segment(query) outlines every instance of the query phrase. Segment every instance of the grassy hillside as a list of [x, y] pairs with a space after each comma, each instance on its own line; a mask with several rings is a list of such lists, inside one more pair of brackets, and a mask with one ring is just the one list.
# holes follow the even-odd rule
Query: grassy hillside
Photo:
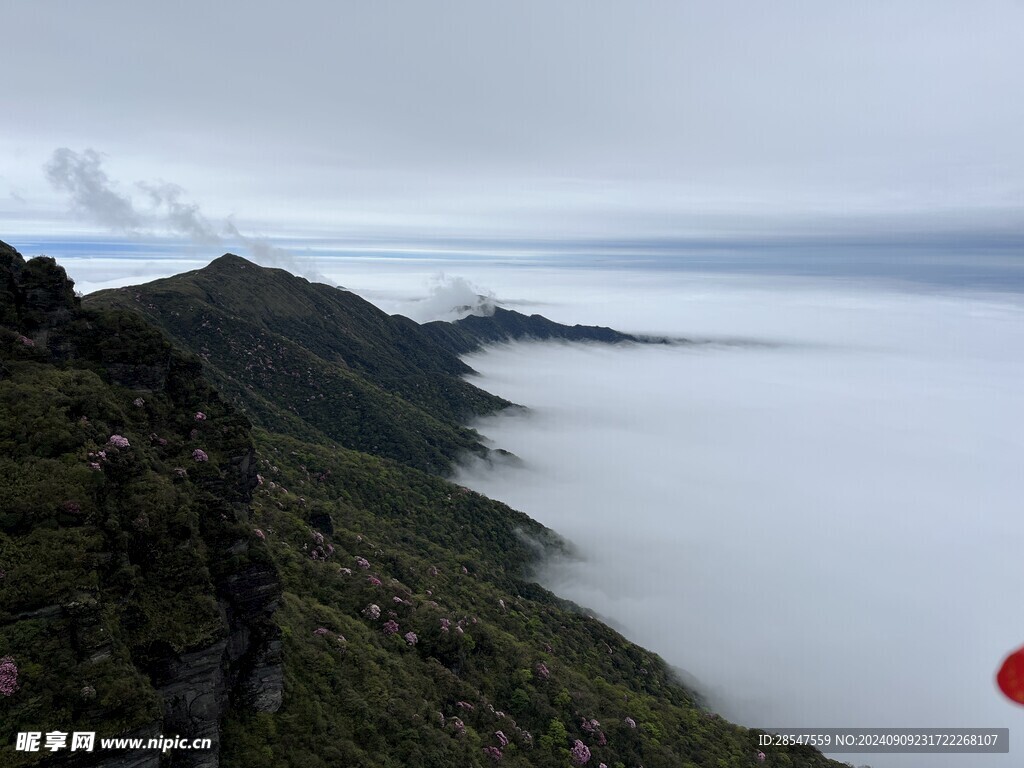
[[87, 298], [88, 306], [136, 309], [203, 360], [208, 374], [231, 403], [259, 424], [275, 431], [299, 434], [312, 441], [327, 439], [356, 450], [392, 458], [428, 471], [442, 472], [461, 451], [485, 452], [477, 434], [461, 425], [471, 415], [491, 412], [510, 404], [476, 388], [459, 378], [471, 370], [452, 353], [433, 343], [413, 322], [390, 317], [351, 292], [307, 281], [281, 270], [262, 268], [237, 256], [225, 255], [205, 268], [133, 288], [99, 292]]

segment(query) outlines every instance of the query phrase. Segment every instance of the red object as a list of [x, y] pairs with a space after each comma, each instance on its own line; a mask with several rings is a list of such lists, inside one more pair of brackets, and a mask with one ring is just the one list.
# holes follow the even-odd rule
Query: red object
[[1013, 701], [1024, 706], [1024, 646], [1007, 657], [1003, 663], [996, 677], [997, 683], [1004, 694]]

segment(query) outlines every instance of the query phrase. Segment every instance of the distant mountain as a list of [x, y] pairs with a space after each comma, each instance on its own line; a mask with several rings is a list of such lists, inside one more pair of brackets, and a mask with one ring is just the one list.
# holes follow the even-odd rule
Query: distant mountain
[[537, 315], [530, 317], [499, 308], [489, 317], [471, 316], [457, 322], [420, 324], [401, 316], [390, 316], [350, 291], [310, 282], [279, 269], [264, 268], [230, 253], [199, 270], [129, 288], [100, 291], [85, 298], [86, 306], [129, 309], [140, 312], [183, 346], [203, 358], [207, 373], [229, 400], [256, 423], [269, 429], [299, 434], [310, 440], [328, 438], [353, 449], [394, 459], [431, 472], [445, 471], [461, 451], [486, 452], [475, 432], [462, 426], [468, 419], [509, 406], [509, 402], [485, 392], [460, 378], [473, 371], [457, 356], [491, 342], [527, 338], [625, 342], [639, 339], [605, 328], [559, 325]]
[[[565, 543], [527, 516], [429, 473], [477, 438], [457, 425], [456, 415], [505, 405], [459, 380], [466, 367], [427, 332], [379, 312], [350, 294], [227, 256], [203, 270], [81, 301], [60, 265], [44, 257], [27, 260], [0, 242], [0, 756], [2, 766], [299, 768], [337, 766], [368, 768], [479, 766], [498, 759], [512, 767], [756, 766], [758, 732], [735, 726], [705, 710], [660, 659], [534, 583], [529, 572], [540, 556], [567, 552]], [[98, 738], [172, 736], [212, 739], [211, 750], [14, 751], [17, 732], [94, 731]], [[766, 749], [768, 764], [839, 768], [809, 747]], [[206, 377], [227, 386], [231, 400], [262, 421], [257, 428]]]
[[495, 306], [492, 313], [487, 315], [470, 315], [452, 323], [440, 321], [428, 322], [418, 328], [440, 346], [457, 354], [463, 354], [474, 351], [487, 344], [526, 339], [541, 340], [559, 340], [581, 342], [621, 343], [626, 342], [644, 343], [649, 340], [602, 327], [577, 325], [569, 326], [556, 323], [540, 315], [527, 315]]
[[229, 400], [256, 423], [271, 430], [300, 435], [311, 441], [331, 440], [366, 453], [388, 457], [431, 472], [443, 472], [461, 451], [486, 452], [475, 432], [461, 425], [471, 417], [507, 407], [510, 403], [474, 387], [459, 377], [471, 371], [453, 352], [438, 345], [409, 320], [392, 318], [352, 292], [305, 280], [281, 270], [261, 267], [237, 256], [224, 255], [202, 269], [130, 288], [96, 292], [85, 299], [86, 306], [129, 309], [140, 312], [182, 346], [201, 356], [209, 375]]

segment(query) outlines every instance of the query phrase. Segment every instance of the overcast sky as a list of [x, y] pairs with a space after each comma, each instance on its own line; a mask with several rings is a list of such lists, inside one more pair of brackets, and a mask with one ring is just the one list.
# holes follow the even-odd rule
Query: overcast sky
[[99, 151], [110, 188], [139, 208], [151, 201], [137, 183], [170, 183], [212, 223], [231, 217], [248, 231], [285, 236], [645, 236], [814, 230], [844, 227], [926, 229], [944, 227], [1008, 231], [1024, 222], [1024, 87], [1024, 4], [1019, 0], [886, 2], [529, 2], [357, 2], [314, 0], [284, 3], [5, 2], [0, 7], [4, 44], [0, 49], [0, 229], [5, 233], [54, 233], [104, 227], [85, 211], [69, 212], [69, 192], [53, 185], [43, 169], [58, 148]]

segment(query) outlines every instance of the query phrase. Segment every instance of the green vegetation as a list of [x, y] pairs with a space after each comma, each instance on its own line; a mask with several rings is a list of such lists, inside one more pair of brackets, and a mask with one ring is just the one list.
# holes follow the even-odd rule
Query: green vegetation
[[[486, 765], [499, 756], [504, 765], [566, 767], [588, 754], [587, 766], [756, 766], [757, 734], [706, 712], [661, 660], [531, 581], [528, 568], [540, 551], [564, 547], [557, 537], [524, 515], [437, 476], [460, 450], [478, 448], [475, 434], [458, 426], [459, 415], [503, 405], [458, 379], [464, 366], [402, 319], [386, 318], [350, 294], [232, 259], [178, 278], [78, 303], [61, 268], [46, 258], [26, 261], [0, 243], [0, 655], [18, 668], [14, 690], [0, 697], [0, 754], [4, 765], [36, 764], [48, 754], [13, 752], [14, 733], [27, 730], [96, 730], [100, 736], [148, 732], [214, 735], [224, 766], [414, 766]], [[777, 766], [835, 766], [811, 749], [769, 751], [766, 763]], [[248, 349], [261, 342], [261, 364], [247, 371]], [[230, 391], [239, 408], [220, 398], [206, 375]], [[144, 317], [175, 333], [177, 347]], [[235, 282], [223, 270], [253, 274]], [[182, 348], [187, 338], [203, 359]]]

